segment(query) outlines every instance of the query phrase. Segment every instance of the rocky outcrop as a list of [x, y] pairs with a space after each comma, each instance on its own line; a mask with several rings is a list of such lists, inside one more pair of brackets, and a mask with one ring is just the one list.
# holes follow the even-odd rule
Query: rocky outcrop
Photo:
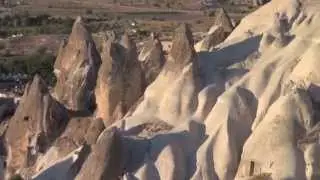
[[213, 49], [215, 46], [222, 42], [226, 39], [227, 35], [225, 32], [224, 28], [221, 26], [217, 26], [215, 25], [211, 27], [208, 33], [203, 40], [202, 40], [195, 45], [195, 48], [197, 52], [205, 51], [209, 51]]
[[143, 93], [143, 83], [142, 70], [137, 58], [137, 51], [135, 43], [130, 38], [127, 34], [124, 34], [120, 43], [118, 43], [112, 38], [111, 38], [103, 43], [102, 62], [97, 81], [97, 86], [95, 90], [95, 93], [97, 105], [96, 117], [103, 119], [106, 127], [123, 117], [132, 106], [136, 103]]
[[214, 25], [219, 26], [221, 26], [226, 34], [230, 34], [233, 31], [234, 27], [232, 23], [231, 18], [229, 17], [227, 13], [223, 8], [219, 8], [216, 12], [215, 16], [215, 20]]
[[114, 129], [104, 131], [100, 136], [96, 144], [93, 144], [92, 151], [87, 159], [84, 163], [78, 175], [75, 179], [78, 180], [85, 180], [89, 179], [96, 180], [101, 180], [105, 179], [116, 180], [121, 177], [122, 171], [122, 166], [121, 162], [122, 154], [121, 155], [122, 150], [122, 146], [121, 137], [117, 129], [113, 128]]
[[86, 133], [85, 138], [86, 143], [92, 145], [90, 144], [95, 144], [99, 136], [103, 131], [105, 129], [105, 125], [104, 125], [102, 120], [100, 119], [94, 119], [91, 123]]
[[182, 148], [177, 145], [167, 145], [158, 156], [157, 161], [156, 159], [155, 166], [157, 167], [160, 177], [160, 179], [174, 180], [179, 179], [186, 179], [187, 172], [186, 171], [186, 160], [184, 156], [184, 152], [183, 152]]
[[[50, 175], [49, 171], [50, 172], [55, 171], [55, 169], [62, 169], [60, 164], [68, 166], [66, 169], [62, 170], [65, 173], [61, 173], [61, 175], [66, 175], [66, 173], [70, 175], [69, 171], [74, 168], [76, 169], [71, 171], [77, 170], [77, 172], [71, 172], [75, 176], [80, 169], [84, 160], [80, 160], [87, 157], [88, 145], [95, 144], [95, 134], [100, 133], [101, 132], [100, 128], [94, 128], [99, 126], [99, 124], [104, 123], [99, 119], [87, 118], [79, 117], [74, 117], [69, 120], [69, 122], [64, 131], [55, 141], [47, 152], [37, 159], [35, 170], [35, 174], [42, 174], [54, 178], [58, 178], [63, 176], [56, 175]], [[80, 154], [85, 153], [84, 156]]]
[[191, 31], [187, 25], [183, 24], [176, 30], [172, 47], [167, 60], [161, 72], [153, 83], [146, 89], [143, 100], [137, 108], [133, 115], [143, 114], [146, 115], [154, 116], [171, 124], [181, 123], [195, 111], [197, 104], [197, 95], [200, 90], [202, 85], [200, 81], [199, 65], [193, 45], [193, 40]]
[[304, 150], [304, 158], [306, 166], [305, 168], [306, 170], [306, 174], [307, 180], [319, 179], [320, 177], [320, 172], [317, 170], [320, 168], [319, 162], [320, 164], [318, 157], [320, 153], [320, 146], [318, 142], [313, 142], [303, 145], [305, 146], [303, 152]]
[[94, 100], [92, 92], [95, 86], [96, 82], [97, 74], [101, 61], [99, 53], [96, 49], [94, 41], [92, 39], [91, 34], [87, 30], [83, 22], [79, 16], [73, 26], [71, 34], [69, 37], [68, 41], [63, 43], [60, 48], [54, 67], [54, 72], [57, 77], [57, 81], [56, 85], [54, 89], [54, 94], [58, 101], [66, 105], [70, 109], [76, 111], [89, 110], [93, 104], [93, 99]]
[[[103, 41], [103, 47], [101, 55], [102, 63], [98, 73], [97, 85], [95, 89], [96, 102], [97, 104], [96, 117], [101, 118], [105, 122], [106, 126], [110, 125], [113, 121], [120, 119], [125, 113], [123, 108], [124, 102], [123, 103], [124, 95], [124, 79], [123, 68], [125, 62], [122, 47], [111, 39]], [[136, 75], [139, 78], [140, 73]], [[135, 84], [138, 88], [139, 84]], [[129, 78], [135, 78], [134, 76]]]
[[68, 114], [64, 107], [52, 98], [44, 81], [37, 74], [31, 83], [28, 84], [18, 107], [14, 115], [10, 120], [8, 129], [6, 135], [8, 146], [8, 167], [11, 172], [13, 172], [21, 168], [33, 166], [38, 155], [45, 152], [49, 148], [52, 143], [61, 133], [64, 129], [68, 121]]
[[43, 180], [47, 179], [54, 180], [72, 180], [76, 176], [82, 165], [84, 160], [86, 159], [90, 151], [90, 147], [85, 145], [75, 150], [61, 159], [60, 159], [55, 162], [50, 166], [44, 169], [32, 177], [32, 179], [37, 180]]
[[[244, 162], [252, 161], [253, 163], [258, 165], [259, 170], [253, 171], [256, 173], [270, 173], [273, 179], [288, 179], [292, 178], [301, 179], [305, 178], [305, 168], [303, 152], [298, 148], [297, 144], [298, 144], [297, 140], [303, 137], [307, 130], [311, 128], [312, 114], [312, 106], [309, 95], [304, 90], [296, 89], [286, 95], [279, 98], [269, 109], [264, 118], [247, 140], [244, 146], [239, 169], [237, 174], [237, 178], [241, 178], [243, 176], [249, 176], [249, 174], [243, 174], [240, 170], [245, 167]], [[258, 144], [262, 146], [257, 146]]]
[[138, 59], [137, 48], [135, 42], [131, 39], [127, 33], [125, 33], [122, 37], [120, 43], [123, 49], [124, 60], [123, 69], [122, 74], [123, 72], [123, 101], [122, 103], [123, 111], [126, 112], [130, 109], [131, 106], [135, 104], [138, 99], [140, 98], [143, 93], [142, 69], [141, 68]]
[[251, 126], [255, 117], [255, 114], [257, 106], [257, 101], [251, 92], [242, 88], [234, 88], [236, 89], [231, 89], [223, 94], [218, 98], [217, 102], [209, 114], [205, 122], [206, 128], [206, 132], [209, 136], [206, 141], [202, 144], [197, 153], [197, 168], [192, 178], [193, 180], [202, 179], [234, 179], [235, 174], [238, 166], [238, 162], [242, 151], [242, 147], [251, 132]]
[[145, 86], [147, 86], [153, 82], [161, 71], [163, 66], [165, 62], [164, 52], [163, 51], [161, 43], [156, 34], [151, 34], [151, 36], [148, 41], [145, 42], [141, 51], [138, 58], [140, 62], [141, 63], [145, 81]]
[[171, 52], [170, 50], [169, 56], [164, 68], [164, 71], [170, 71], [174, 73], [178, 73], [182, 71], [184, 67], [191, 63], [196, 67], [194, 68], [198, 68], [197, 65], [198, 61], [196, 55], [193, 45], [194, 45], [194, 42], [191, 30], [188, 24], [182, 24], [176, 30], [173, 38]]
[[6, 169], [5, 164], [5, 160], [6, 159], [2, 158], [0, 160], [0, 178], [3, 179], [5, 178], [5, 167]]

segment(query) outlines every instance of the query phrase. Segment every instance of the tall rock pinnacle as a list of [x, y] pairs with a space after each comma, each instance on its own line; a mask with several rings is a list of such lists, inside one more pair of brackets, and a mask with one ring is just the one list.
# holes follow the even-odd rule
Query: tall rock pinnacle
[[103, 49], [101, 55], [102, 63], [98, 73], [97, 84], [95, 91], [96, 100], [97, 106], [96, 116], [103, 119], [106, 124], [109, 124], [123, 116], [122, 104], [123, 94], [123, 75], [122, 71], [124, 62], [123, 56], [121, 52], [121, 46], [115, 42], [111, 39], [107, 40], [105, 39], [103, 43]]
[[67, 43], [66, 43], [61, 47], [56, 60], [54, 68], [57, 79], [57, 83], [54, 90], [54, 93], [57, 99], [64, 104], [70, 109], [76, 111], [89, 109], [92, 104], [92, 92], [95, 86], [97, 75], [98, 70], [101, 62], [100, 56], [97, 50], [94, 42], [90, 34], [85, 27], [84, 23], [80, 17], [78, 17], [73, 26], [71, 34]]
[[9, 156], [8, 163], [9, 171], [14, 171], [23, 168], [32, 166], [36, 158], [38, 153], [44, 153], [50, 145], [60, 134], [63, 130], [67, 122], [68, 118], [67, 112], [65, 108], [52, 98], [45, 83], [40, 77], [36, 75], [31, 84], [28, 84], [20, 103], [13, 117], [10, 119], [6, 137], [8, 141], [9, 151]]
[[162, 69], [163, 66], [165, 62], [164, 51], [163, 53], [162, 45], [160, 41], [156, 35], [152, 34], [148, 41], [144, 43], [144, 45], [139, 55], [139, 61], [141, 62], [143, 71], [145, 78], [145, 85], [148, 85], [152, 83], [156, 78]]

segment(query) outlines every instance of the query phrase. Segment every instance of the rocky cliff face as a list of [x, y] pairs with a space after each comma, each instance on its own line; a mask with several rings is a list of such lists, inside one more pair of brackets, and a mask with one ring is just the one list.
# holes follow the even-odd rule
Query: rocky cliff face
[[84, 163], [78, 175], [75, 179], [78, 180], [84, 180], [89, 179], [98, 180], [105, 179], [116, 180], [121, 176], [122, 172], [122, 163], [121, 165], [123, 155], [121, 154], [122, 150], [122, 144], [120, 135], [116, 128], [111, 130], [103, 132], [100, 136], [96, 144], [93, 145], [92, 150], [88, 157]]
[[60, 102], [64, 104], [70, 109], [76, 111], [89, 110], [94, 103], [93, 92], [96, 82], [97, 74], [101, 61], [99, 53], [96, 49], [94, 41], [92, 39], [91, 34], [87, 30], [81, 18], [78, 17], [73, 26], [71, 34], [66, 42], [63, 42], [61, 46], [55, 63], [54, 70], [57, 77], [57, 82], [54, 91], [54, 95]]
[[125, 33], [122, 37], [120, 43], [123, 49], [124, 61], [122, 72], [124, 77], [123, 78], [123, 104], [122, 102], [123, 110], [126, 112], [130, 109], [132, 105], [134, 105], [136, 101], [140, 98], [143, 93], [143, 79], [142, 70], [138, 60], [137, 48], [135, 42], [129, 37], [127, 33]]
[[143, 89], [143, 81], [142, 70], [137, 58], [137, 51], [135, 43], [125, 34], [119, 43], [113, 39], [105, 40], [103, 44], [103, 49], [101, 54], [102, 58], [102, 63], [98, 73], [97, 85], [95, 89], [95, 93], [97, 105], [96, 117], [102, 118], [106, 126], [112, 124], [113, 122], [122, 118], [136, 101], [141, 97]]
[[187, 114], [191, 115], [194, 112], [197, 105], [197, 94], [201, 87], [198, 59], [193, 46], [193, 41], [192, 34], [187, 24], [183, 24], [176, 30], [171, 50], [167, 60], [162, 70], [156, 79], [146, 90], [144, 95], [144, 99], [137, 108], [133, 115], [145, 114], [146, 115], [154, 116], [170, 123], [174, 124], [185, 119]]
[[[152, 83], [142, 92], [143, 72], [157, 73], [151, 70], [153, 66], [160, 70], [158, 58], [161, 54], [160, 45], [142, 50], [139, 57], [142, 63], [141, 69], [134, 42], [125, 34], [120, 43], [112, 38], [104, 42], [101, 67], [98, 72], [97, 84], [95, 91], [97, 110], [94, 114], [72, 113], [70, 120], [65, 114], [65, 108], [52, 97], [42, 80], [37, 75], [27, 88], [15, 114], [9, 121], [9, 126], [5, 135], [8, 152], [6, 174], [18, 173], [27, 178], [29, 174], [35, 179], [80, 179], [128, 179], [154, 180], [163, 179], [219, 180], [288, 179], [302, 179], [311, 180], [319, 178], [319, 140], [320, 124], [318, 120], [320, 116], [319, 94], [320, 74], [318, 70], [320, 53], [319, 38], [320, 19], [319, 12], [314, 9], [318, 4], [314, 1], [274, 0], [244, 18], [225, 40], [221, 40], [219, 35], [215, 36], [204, 51], [195, 52], [191, 29], [185, 23], [177, 29], [174, 36], [172, 47], [161, 70]], [[219, 34], [224, 30], [222, 23], [207, 34]], [[146, 43], [155, 44], [159, 43], [155, 38]], [[156, 52], [156, 58], [151, 58], [151, 52]], [[129, 107], [131, 111], [125, 115]]]
[[97, 85], [95, 89], [95, 93], [97, 105], [97, 109], [96, 116], [103, 119], [106, 124], [110, 124], [116, 120], [120, 119], [124, 114], [125, 112], [123, 111], [124, 79], [123, 71], [124, 67], [124, 59], [123, 50], [121, 46], [113, 40], [109, 39], [104, 41], [103, 45], [103, 49], [101, 55], [102, 59], [102, 63], [98, 73]]
[[66, 109], [51, 96], [44, 81], [39, 76], [35, 76], [32, 82], [27, 85], [24, 94], [14, 115], [10, 120], [6, 135], [8, 146], [8, 170], [12, 173], [19, 170], [33, 166], [38, 156], [46, 152], [48, 148], [52, 145], [52, 143], [63, 131], [68, 121], [68, 115]]
[[140, 53], [138, 58], [141, 63], [145, 81], [144, 83], [146, 87], [147, 86], [150, 85], [157, 77], [159, 73], [160, 73], [165, 62], [164, 52], [163, 51], [161, 42], [157, 36], [156, 34], [152, 34], [149, 39], [149, 40], [145, 42], [143, 47]]

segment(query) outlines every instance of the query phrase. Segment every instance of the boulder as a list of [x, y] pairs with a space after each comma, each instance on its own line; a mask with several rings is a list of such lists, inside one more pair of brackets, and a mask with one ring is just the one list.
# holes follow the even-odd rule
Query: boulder
[[57, 82], [54, 89], [54, 95], [58, 100], [60, 102], [66, 105], [70, 109], [75, 111], [79, 111], [88, 110], [92, 107], [94, 103], [93, 99], [93, 91], [96, 84], [96, 80], [98, 71], [101, 61], [100, 57], [90, 33], [87, 30], [81, 18], [78, 17], [73, 26], [71, 34], [67, 42], [62, 43], [54, 67], [54, 71], [57, 78]]
[[204, 179], [212, 179], [216, 180], [221, 179], [234, 179], [236, 172], [243, 145], [251, 133], [251, 126], [255, 117], [255, 114], [257, 106], [257, 101], [254, 95], [246, 89], [238, 87], [236, 88], [232, 88], [224, 93], [218, 98], [216, 103], [205, 121], [206, 128], [206, 132], [209, 136], [203, 144], [199, 147], [197, 154], [196, 170], [191, 180]]

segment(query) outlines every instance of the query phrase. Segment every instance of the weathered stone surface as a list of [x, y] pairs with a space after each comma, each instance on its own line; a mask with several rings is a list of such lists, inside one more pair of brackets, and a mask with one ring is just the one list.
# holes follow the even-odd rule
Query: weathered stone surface
[[73, 180], [75, 176], [76, 176], [82, 165], [85, 160], [90, 152], [90, 148], [87, 144], [73, 151], [69, 154], [64, 157], [63, 158], [56, 161], [50, 166], [45, 169], [44, 169], [32, 177], [32, 179], [37, 180], [44, 180], [48, 179], [53, 180]]
[[211, 27], [208, 33], [204, 39], [199, 42], [195, 45], [195, 48], [197, 52], [205, 51], [209, 51], [215, 47], [217, 45], [222, 42], [226, 39], [227, 35], [225, 32], [223, 27], [221, 26], [217, 26], [215, 25]]
[[188, 24], [181, 24], [176, 30], [173, 38], [172, 47], [169, 56], [168, 60], [165, 65], [164, 69], [167, 70], [172, 71], [176, 73], [181, 73], [182, 69], [187, 65], [190, 63], [194, 63], [195, 67], [196, 66], [197, 60], [195, 51], [193, 45], [194, 47], [194, 42], [193, 38], [192, 33]]
[[182, 24], [176, 31], [174, 36], [172, 48], [167, 60], [161, 72], [154, 82], [145, 90], [144, 98], [135, 111], [133, 115], [143, 114], [144, 116], [148, 115], [157, 118], [165, 121], [171, 124], [177, 124], [185, 120], [195, 111], [197, 104], [197, 95], [202, 86], [200, 79], [199, 65], [193, 42], [192, 33], [188, 25]]
[[240, 5], [255, 6], [261, 6], [265, 4], [271, 0], [231, 0], [226, 3], [229, 3], [233, 5], [237, 5], [235, 6]]
[[[73, 172], [71, 173], [75, 176], [80, 169], [84, 160], [82, 159], [87, 157], [88, 153], [83, 155], [80, 154], [88, 151], [85, 134], [89, 131], [90, 125], [95, 121], [90, 118], [72, 118], [69, 122], [65, 130], [62, 134], [53, 144], [43, 156], [39, 157], [36, 163], [35, 174], [41, 174], [55, 178], [61, 177], [55, 174], [51, 175], [51, 171], [55, 171], [55, 169], [59, 169], [63, 171], [63, 174], [61, 171], [61, 176], [67, 176], [67, 170]], [[67, 166], [66, 169], [61, 168], [61, 164]], [[86, 151], [76, 151], [80, 148]], [[73, 168], [71, 167], [76, 166]], [[64, 158], [69, 157], [70, 158]]]
[[95, 90], [95, 93], [97, 105], [96, 117], [103, 119], [106, 127], [107, 127], [115, 121], [123, 117], [138, 100], [141, 96], [143, 92], [143, 83], [142, 70], [137, 58], [137, 51], [135, 43], [130, 38], [127, 34], [124, 34], [120, 43], [116, 43], [114, 39], [112, 38], [103, 43], [102, 62], [97, 81], [97, 86]]
[[6, 136], [8, 145], [8, 166], [10, 171], [14, 171], [24, 167], [32, 166], [39, 152], [40, 153], [44, 153], [51, 144], [60, 134], [64, 129], [68, 121], [68, 114], [64, 107], [61, 105], [51, 97], [45, 83], [40, 77], [36, 75], [31, 83], [28, 84], [20, 103], [14, 115], [10, 120]]
[[144, 76], [145, 80], [145, 84], [143, 85], [147, 86], [153, 82], [161, 71], [163, 66], [165, 62], [164, 52], [163, 51], [161, 42], [155, 34], [152, 34], [148, 41], [145, 42], [143, 47], [140, 53], [138, 58], [141, 63]]
[[320, 152], [320, 146], [318, 142], [312, 142], [314, 143], [307, 144], [305, 145], [304, 154], [304, 158], [306, 165], [306, 174], [307, 180], [315, 180], [320, 178], [320, 174], [319, 169], [320, 168], [319, 161], [319, 157], [318, 159]]
[[122, 104], [123, 108], [122, 108], [124, 112], [127, 112], [134, 103], [140, 98], [143, 93], [143, 91], [142, 70], [138, 60], [137, 48], [135, 42], [129, 37], [127, 33], [125, 33], [122, 37], [120, 44], [123, 48], [124, 59], [123, 70], [122, 72], [124, 81], [123, 82], [124, 87], [123, 88], [123, 100]]
[[89, 145], [94, 144], [95, 144], [99, 136], [103, 131], [105, 128], [105, 126], [102, 120], [100, 119], [93, 119], [95, 120], [91, 121], [90, 127], [89, 127], [85, 136], [86, 143], [91, 144]]
[[124, 52], [122, 47], [111, 39], [103, 41], [103, 47], [101, 55], [102, 63], [98, 74], [97, 85], [95, 90], [96, 102], [97, 104], [96, 117], [101, 118], [105, 122], [106, 126], [110, 125], [113, 122], [121, 118], [124, 114], [123, 110], [124, 80], [123, 70], [125, 61], [124, 56]]
[[196, 180], [200, 178], [205, 179], [233, 179], [235, 175], [235, 171], [238, 166], [239, 156], [241, 155], [242, 147], [251, 132], [251, 126], [254, 119], [257, 106], [257, 101], [252, 93], [246, 89], [239, 88], [231, 89], [223, 94], [218, 98], [217, 102], [207, 117], [205, 122], [206, 128], [206, 133], [210, 135], [197, 151], [197, 168], [191, 180]]
[[122, 155], [121, 156], [122, 149], [122, 144], [120, 135], [117, 129], [113, 128], [114, 129], [104, 131], [100, 136], [96, 144], [93, 144], [92, 151], [87, 159], [83, 165], [76, 179], [77, 180], [89, 180], [87, 179], [96, 180], [106, 180], [104, 179], [112, 180], [116, 180], [121, 177], [122, 169], [121, 161]]
[[95, 44], [80, 17], [78, 17], [73, 26], [71, 34], [67, 42], [64, 42], [61, 46], [54, 67], [57, 78], [57, 82], [54, 90], [54, 94], [57, 99], [62, 103], [66, 105], [69, 109], [77, 111], [90, 109], [93, 103], [93, 94], [92, 92], [95, 86], [96, 82], [97, 74], [101, 61], [100, 56], [96, 49]]
[[[242, 169], [243, 162], [253, 161], [254, 163], [259, 165], [260, 173], [267, 173], [271, 174], [272, 179], [304, 179], [305, 175], [305, 162], [303, 152], [299, 149], [297, 140], [303, 137], [308, 129], [310, 129], [312, 118], [312, 106], [309, 95], [304, 90], [296, 89], [281, 97], [274, 103], [270, 107], [260, 124], [256, 128], [245, 143], [241, 157], [240, 165], [239, 169]], [[242, 173], [241, 171], [238, 171], [236, 178], [240, 178], [247, 175]]]
[[160, 179], [173, 180], [179, 180], [186, 179], [186, 173], [187, 175], [186, 168], [186, 160], [184, 156], [184, 153], [181, 146], [180, 148], [178, 144], [170, 144], [164, 148], [158, 156], [157, 161], [156, 159], [155, 165], [157, 168], [159, 173]]
[[215, 17], [215, 23], [213, 23], [217, 26], [222, 26], [224, 30], [226, 33], [230, 33], [232, 32], [234, 28], [230, 17], [229, 17], [227, 13], [223, 8], [219, 8], [216, 12]]

